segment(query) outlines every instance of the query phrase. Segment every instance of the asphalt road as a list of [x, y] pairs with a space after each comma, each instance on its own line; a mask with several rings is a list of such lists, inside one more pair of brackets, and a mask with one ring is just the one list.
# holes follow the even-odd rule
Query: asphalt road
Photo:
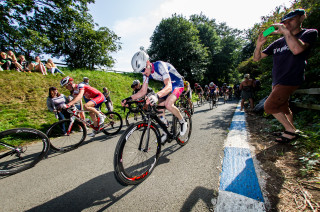
[[220, 103], [218, 107], [210, 111], [208, 103], [196, 108], [192, 120], [193, 126], [191, 139], [187, 145], [182, 147], [173, 142], [162, 147], [162, 153], [158, 164], [152, 174], [142, 184], [135, 186], [121, 186], [116, 180], [113, 174], [113, 159], [115, 147], [120, 135], [126, 128], [125, 126], [117, 136], [109, 137], [99, 133], [94, 139], [87, 138], [84, 144], [77, 149], [63, 154], [51, 152], [45, 160], [41, 161], [33, 168], [9, 177], [0, 178], [0, 211], [122, 211], [209, 211], [212, 207], [211, 200], [217, 192], [219, 187], [219, 177], [221, 170], [223, 154], [223, 147], [237, 102]]

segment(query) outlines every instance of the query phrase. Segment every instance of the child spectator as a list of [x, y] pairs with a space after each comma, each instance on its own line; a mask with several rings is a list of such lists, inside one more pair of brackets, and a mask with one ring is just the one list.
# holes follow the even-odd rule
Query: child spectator
[[47, 68], [49, 72], [51, 72], [54, 76], [54, 73], [58, 73], [57, 72], [63, 75], [66, 75], [61, 71], [59, 70], [52, 60], [53, 59], [48, 59], [46, 65]]
[[22, 71], [24, 72], [28, 72], [30, 73], [32, 72], [28, 69], [29, 63], [25, 60], [25, 56], [23, 55], [19, 55], [18, 58], [19, 59], [18, 62], [21, 66], [22, 67]]
[[0, 62], [1, 68], [4, 70], [10, 70], [11, 62], [12, 61], [7, 58], [7, 54], [5, 52], [1, 52], [0, 55], [1, 55]]
[[7, 50], [7, 57], [10, 61], [11, 59], [11, 64], [10, 69], [14, 69], [18, 71], [18, 72], [22, 72], [23, 70], [21, 65], [19, 64], [15, 55], [10, 49], [8, 52]]

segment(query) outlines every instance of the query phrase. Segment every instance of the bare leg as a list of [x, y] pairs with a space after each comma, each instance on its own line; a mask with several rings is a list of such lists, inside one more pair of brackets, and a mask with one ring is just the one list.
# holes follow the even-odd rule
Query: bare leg
[[241, 111], [243, 111], [244, 107], [244, 101], [246, 100], [242, 99], [241, 100]]
[[[283, 113], [279, 113], [275, 114], [272, 114], [284, 127], [286, 131], [294, 133], [296, 129], [293, 125], [294, 124], [291, 124], [287, 117], [288, 116]], [[290, 139], [295, 137], [290, 135], [284, 134], [283, 135], [283, 136], [288, 138]]]
[[179, 121], [183, 119], [183, 118], [179, 110], [174, 104], [177, 99], [177, 97], [176, 96], [172, 94], [171, 96], [170, 94], [165, 102], [165, 106], [167, 110], [168, 109], [171, 113], [177, 117]]

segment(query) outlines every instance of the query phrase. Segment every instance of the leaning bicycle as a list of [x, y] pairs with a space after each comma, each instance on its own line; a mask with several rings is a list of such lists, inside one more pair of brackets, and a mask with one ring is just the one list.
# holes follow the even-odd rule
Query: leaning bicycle
[[47, 155], [49, 148], [49, 139], [45, 134], [38, 130], [30, 128], [16, 128], [0, 132], [0, 176], [15, 174], [22, 171], [30, 168], [34, 166]]
[[[98, 133], [102, 132], [107, 135], [115, 135], [121, 130], [122, 126], [122, 119], [120, 115], [115, 112], [111, 112], [103, 113], [106, 117], [103, 124], [97, 127], [95, 127], [93, 123], [90, 119], [85, 120], [80, 117], [80, 113], [83, 112], [87, 113], [90, 111], [82, 110], [78, 110], [75, 106], [66, 110], [71, 114], [71, 118], [59, 121], [50, 126], [46, 133], [50, 140], [50, 146], [54, 151], [64, 152], [72, 150], [80, 146], [84, 141], [87, 135], [87, 128], [93, 128], [94, 132]], [[98, 112], [102, 113], [101, 111]]]
[[[156, 166], [161, 152], [161, 146], [168, 142], [169, 143], [176, 140], [179, 145], [183, 146], [187, 144], [190, 138], [192, 130], [192, 122], [190, 112], [186, 109], [182, 109], [181, 112], [184, 118], [188, 123], [188, 129], [184, 136], [180, 136], [180, 125], [176, 117], [172, 116], [171, 126], [168, 126], [159, 119], [158, 114], [163, 112], [158, 109], [164, 109], [164, 106], [149, 106], [145, 105], [142, 109], [146, 115], [146, 120], [130, 125], [120, 138], [116, 147], [114, 158], [114, 173], [118, 182], [123, 185], [133, 185], [138, 184], [145, 180], [152, 172]], [[160, 130], [163, 130], [167, 135], [167, 139], [161, 143], [161, 134]]]

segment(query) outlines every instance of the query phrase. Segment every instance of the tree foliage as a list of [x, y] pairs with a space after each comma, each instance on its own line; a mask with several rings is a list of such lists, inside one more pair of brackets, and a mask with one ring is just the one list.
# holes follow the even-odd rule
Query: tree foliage
[[[105, 27], [95, 30], [95, 25], [91, 15], [89, 14], [87, 5], [95, 0], [7, 0], [0, 3], [0, 13], [2, 17], [0, 27], [1, 50], [4, 51], [10, 49], [20, 54], [24, 54], [28, 58], [33, 55], [44, 53], [57, 57], [64, 57], [67, 64], [73, 67], [92, 68], [95, 66], [111, 66], [114, 62], [109, 54], [120, 49], [119, 38], [111, 31]], [[91, 50], [95, 47], [95, 51]]]

